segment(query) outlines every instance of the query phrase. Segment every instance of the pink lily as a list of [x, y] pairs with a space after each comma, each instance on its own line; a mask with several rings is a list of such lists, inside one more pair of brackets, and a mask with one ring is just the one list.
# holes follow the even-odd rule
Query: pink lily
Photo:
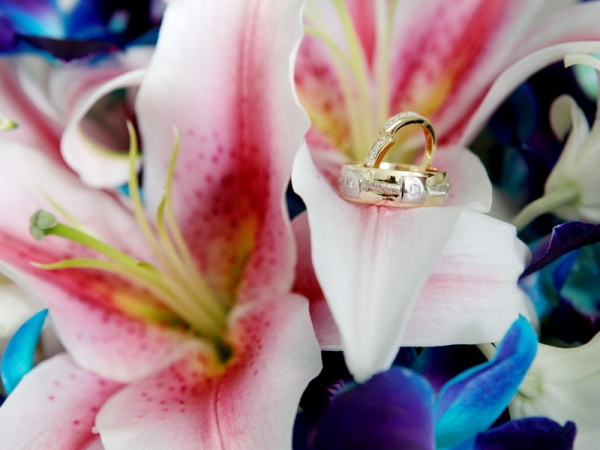
[[[0, 409], [0, 430], [4, 445], [12, 448], [77, 449], [228, 448], [290, 448], [293, 422], [301, 393], [320, 368], [320, 353], [310, 319], [307, 300], [291, 292], [296, 254], [283, 200], [293, 159], [308, 124], [292, 93], [291, 59], [301, 34], [301, 2], [172, 0], [167, 7], [158, 46], [141, 84], [135, 107], [144, 147], [144, 194], [148, 213], [158, 210], [155, 227], [147, 220], [140, 202], [132, 152], [129, 159], [130, 209], [110, 193], [85, 187], [74, 174], [40, 150], [16, 143], [0, 143], [0, 200], [4, 213], [0, 217], [0, 257], [29, 283], [49, 308], [52, 320], [68, 353], [45, 361], [27, 375]], [[34, 236], [48, 235], [40, 244], [27, 235], [30, 214], [39, 207], [59, 213], [58, 223], [49, 213], [37, 213], [31, 225]], [[173, 159], [173, 125], [180, 131], [179, 156]], [[44, 270], [30, 265], [30, 261], [53, 265]]]
[[126, 108], [109, 107], [109, 114], [105, 112], [103, 121], [113, 116], [111, 125], [117, 125], [109, 133], [92, 120], [86, 120], [86, 114], [106, 95], [118, 89], [137, 87], [152, 54], [152, 48], [142, 47], [129, 50], [125, 53], [107, 57], [93, 64], [88, 61], [75, 61], [68, 64], [53, 64], [38, 56], [22, 56], [0, 61], [0, 114], [17, 123], [17, 129], [3, 136], [3, 140], [37, 146], [45, 152], [64, 160], [75, 170], [81, 173], [84, 183], [98, 187], [114, 187], [126, 182], [128, 170], [126, 143], [119, 149], [119, 144], [126, 142], [127, 132], [124, 121], [128, 119]]
[[[344, 349], [347, 365], [359, 381], [389, 367], [400, 345], [440, 345], [497, 341], [528, 305], [515, 283], [529, 255], [512, 227], [482, 216], [491, 206], [491, 186], [481, 163], [463, 147], [471, 140], [503, 99], [527, 77], [576, 48], [600, 48], [600, 42], [577, 42], [600, 39], [595, 18], [600, 14], [600, 4], [585, 4], [566, 9], [532, 27], [543, 1], [432, 1], [425, 6], [415, 1], [363, 2], [357, 0], [322, 2], [309, 0], [305, 14], [307, 34], [300, 49], [296, 69], [296, 82], [300, 100], [313, 121], [307, 137], [309, 149], [299, 153], [293, 172], [294, 187], [306, 203], [308, 216], [295, 226], [300, 254], [311, 254], [316, 279], [298, 279], [296, 289], [314, 298], [311, 309], [321, 345]], [[348, 159], [362, 162], [385, 119], [403, 110], [414, 110], [431, 118], [443, 142], [433, 165], [451, 174], [451, 197], [444, 208], [394, 209], [351, 205], [336, 194], [340, 164]], [[414, 159], [417, 140], [408, 135], [387, 159], [405, 161]], [[313, 273], [308, 263], [298, 275]]]

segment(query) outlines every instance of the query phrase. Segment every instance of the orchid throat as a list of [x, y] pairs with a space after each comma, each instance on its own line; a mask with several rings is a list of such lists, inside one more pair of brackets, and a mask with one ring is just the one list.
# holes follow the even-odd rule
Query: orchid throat
[[102, 259], [93, 257], [67, 259], [50, 264], [31, 263], [36, 267], [47, 270], [57, 270], [70, 268], [93, 269], [113, 273], [144, 289], [162, 306], [172, 313], [184, 327], [212, 345], [216, 351], [219, 361], [224, 364], [229, 360], [232, 352], [226, 341], [227, 317], [232, 305], [217, 295], [210, 287], [199, 270], [175, 218], [171, 199], [173, 178], [179, 147], [179, 136], [175, 129], [175, 143], [167, 174], [164, 194], [157, 209], [155, 224], [151, 224], [144, 211], [135, 166], [138, 155], [137, 136], [132, 125], [128, 124], [130, 138], [128, 186], [134, 215], [139, 229], [160, 263], [156, 265], [149, 262], [139, 260], [98, 239], [52, 200], [49, 201], [72, 225], [59, 222], [55, 215], [43, 210], [36, 211], [31, 218], [30, 233], [36, 239], [41, 241], [48, 235], [57, 236], [79, 244], [102, 255]]

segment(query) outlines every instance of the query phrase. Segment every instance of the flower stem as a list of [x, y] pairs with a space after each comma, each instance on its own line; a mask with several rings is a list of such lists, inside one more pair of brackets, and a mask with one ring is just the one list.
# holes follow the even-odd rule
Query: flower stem
[[569, 185], [545, 195], [535, 200], [526, 206], [512, 221], [513, 225], [520, 231], [536, 218], [543, 214], [551, 212], [560, 207], [574, 203], [576, 201], [579, 194], [577, 188], [573, 185]]

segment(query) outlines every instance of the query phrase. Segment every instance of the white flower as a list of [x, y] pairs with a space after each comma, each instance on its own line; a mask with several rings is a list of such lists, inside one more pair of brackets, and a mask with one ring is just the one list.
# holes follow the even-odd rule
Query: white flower
[[575, 450], [585, 450], [596, 448], [600, 438], [600, 372], [600, 334], [597, 334], [591, 341], [582, 346], [574, 348], [560, 348], [539, 344], [535, 359], [509, 408], [511, 419], [540, 416], [545, 416], [559, 423], [563, 423], [569, 420], [575, 422], [577, 429]]
[[[591, 129], [581, 109], [570, 96], [564, 95], [557, 98], [552, 105], [550, 113], [550, 122], [554, 132], [559, 139], [564, 139], [569, 134], [560, 157], [546, 181], [544, 195], [524, 208], [512, 222], [520, 230], [538, 216], [547, 212], [551, 212], [566, 220], [578, 220], [600, 224], [600, 179], [595, 172], [600, 165], [600, 108], [597, 108], [596, 117]], [[573, 54], [565, 56], [565, 65], [583, 64], [600, 70], [600, 60], [590, 55]]]

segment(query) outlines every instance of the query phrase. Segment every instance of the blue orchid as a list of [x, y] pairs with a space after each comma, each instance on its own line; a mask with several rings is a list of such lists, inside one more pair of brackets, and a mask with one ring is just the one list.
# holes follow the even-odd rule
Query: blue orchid
[[3, 355], [0, 372], [4, 389], [7, 394], [10, 394], [23, 377], [32, 369], [34, 361], [35, 351], [48, 311], [49, 310], [45, 309], [35, 314], [22, 325], [13, 336], [9, 342]]
[[600, 225], [578, 222], [569, 222], [555, 227], [551, 235], [532, 245], [533, 261], [525, 271], [520, 282], [522, 286], [532, 299], [537, 315], [542, 322], [543, 334], [552, 336], [570, 344], [588, 342], [600, 329], [600, 294], [597, 285], [600, 232]]
[[[389, 370], [376, 375], [366, 383], [359, 385], [351, 383], [338, 389], [330, 403], [316, 420], [311, 421], [307, 415], [300, 416], [296, 426], [296, 448], [313, 450], [359, 448], [397, 449], [402, 448], [431, 449], [435, 448], [473, 450], [500, 448], [507, 443], [519, 444], [518, 449], [533, 443], [546, 445], [550, 449], [569, 449], [575, 437], [575, 426], [571, 422], [563, 426], [544, 418], [536, 418], [506, 423], [489, 430], [490, 426], [499, 418], [516, 392], [536, 354], [537, 338], [530, 324], [522, 316], [511, 327], [491, 360], [465, 370], [441, 384], [466, 362], [454, 356], [455, 347], [425, 349], [411, 368], [396, 366]], [[410, 364], [411, 356], [405, 353], [399, 358]]]
[[0, 5], [0, 53], [12, 53], [29, 52], [40, 53], [67, 61], [74, 59], [113, 52], [133, 41], [147, 43], [155, 41], [162, 12], [159, 1], [152, 0], [136, 1], [91, 1], [77, 0], [66, 3], [55, 0], [4, 0]]

